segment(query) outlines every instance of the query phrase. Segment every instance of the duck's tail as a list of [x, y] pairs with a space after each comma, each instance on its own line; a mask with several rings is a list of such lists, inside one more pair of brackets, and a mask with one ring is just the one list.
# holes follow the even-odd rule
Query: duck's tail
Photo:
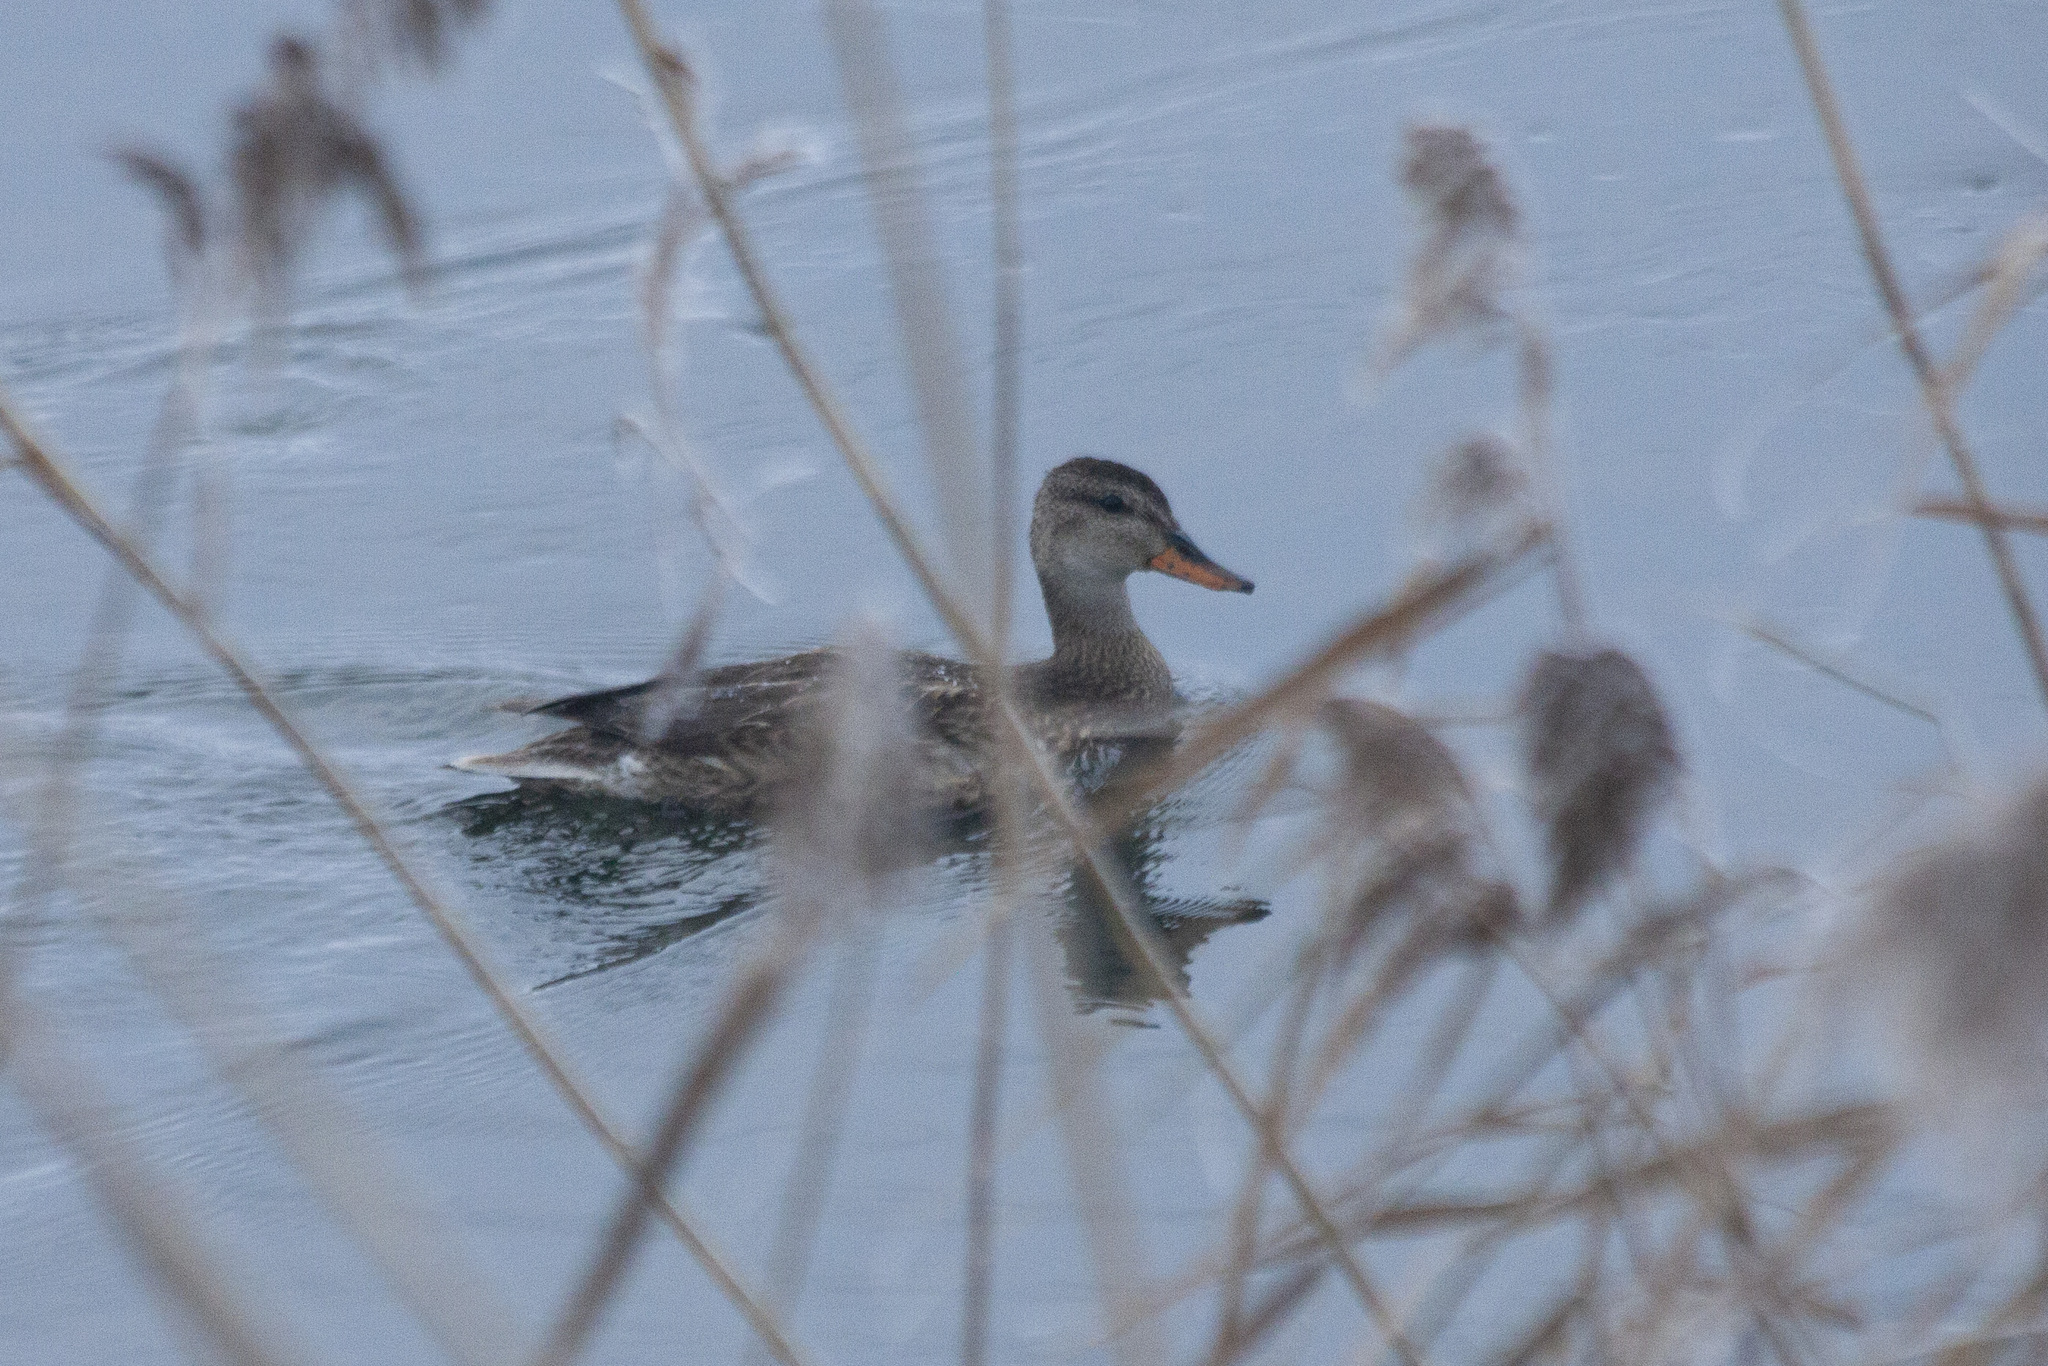
[[507, 778], [524, 785], [545, 785], [635, 797], [643, 795], [645, 765], [626, 743], [578, 728], [552, 735], [512, 751], [459, 757], [447, 766], [453, 769]]

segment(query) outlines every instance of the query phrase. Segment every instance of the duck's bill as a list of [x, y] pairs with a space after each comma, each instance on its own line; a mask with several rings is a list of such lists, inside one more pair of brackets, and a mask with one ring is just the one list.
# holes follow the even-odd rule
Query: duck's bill
[[1254, 583], [1215, 563], [1184, 536], [1176, 535], [1169, 548], [1149, 560], [1149, 567], [1157, 571], [1216, 591], [1253, 592]]

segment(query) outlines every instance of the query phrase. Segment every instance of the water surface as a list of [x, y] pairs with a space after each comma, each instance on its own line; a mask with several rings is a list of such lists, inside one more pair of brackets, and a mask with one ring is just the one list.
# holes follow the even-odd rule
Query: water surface
[[[1884, 514], [1925, 444], [1786, 45], [1767, 5], [1400, 2], [1368, 5], [1017, 5], [1023, 134], [1026, 478], [1079, 451], [1125, 459], [1157, 477], [1195, 538], [1260, 586], [1247, 600], [1150, 577], [1134, 586], [1138, 614], [1189, 687], [1220, 695], [1257, 685], [1398, 583], [1412, 556], [1405, 513], [1435, 449], [1512, 414], [1500, 358], [1433, 351], [1365, 397], [1357, 372], [1398, 284], [1411, 226], [1389, 174], [1404, 120], [1445, 114], [1481, 124], [1525, 199], [1537, 298], [1557, 341], [1567, 506], [1598, 626], [1650, 665], [1680, 724], [1708, 837], [1733, 855], [1822, 861], [1876, 821], [1898, 783], [1942, 758], [1934, 728], [1755, 652], [1725, 622], [1752, 611], [1783, 621], [1942, 714], [1980, 772], [2010, 772], [2039, 750], [2039, 710], [1975, 535]], [[442, 763], [534, 734], [495, 703], [644, 677], [666, 654], [708, 569], [674, 480], [615, 437], [617, 416], [648, 406], [632, 276], [662, 194], [660, 150], [613, 76], [634, 72], [623, 30], [605, 7], [504, 3], [439, 82], [394, 85], [375, 113], [432, 225], [433, 286], [412, 303], [348, 214], [314, 253], [273, 371], [223, 362], [195, 460], [229, 490], [221, 622], [426, 861], [618, 1116], [646, 1116], [734, 970], [763, 941], [761, 845], [746, 832], [612, 808], [522, 803]], [[619, 1184], [438, 940], [283, 747], [162, 618], [143, 613], [86, 778], [93, 820], [190, 905], [205, 945], [257, 983], [276, 1024], [422, 1176], [504, 1296], [540, 1324]], [[208, 4], [16, 8], [0, 18], [0, 377], [113, 506], [138, 470], [176, 345], [150, 209], [95, 154], [138, 133], [203, 159], [276, 24], [318, 22], [317, 5]], [[722, 1103], [681, 1184], [706, 1225], [750, 1268], [763, 1257], [838, 973], [875, 972], [873, 1005], [799, 1333], [833, 1363], [954, 1358], [967, 1101], [979, 976], [967, 955], [987, 854], [967, 845], [917, 875], [851, 968], [819, 963]], [[81, 1031], [147, 1140], [330, 1360], [421, 1360], [432, 1350], [80, 909], [21, 924], [26, 987]], [[772, 600], [738, 597], [715, 642], [721, 661], [827, 640], [856, 609], [882, 614], [907, 644], [945, 643], [764, 337], [725, 260], [709, 245], [691, 259], [681, 403], [688, 432], [745, 507]], [[2048, 185], [2048, 170], [1964, 101], [1979, 90], [2038, 128], [2048, 11], [2027, 3], [1932, 8], [1899, 0], [1820, 16], [1902, 271], [1930, 296], [1979, 259]], [[735, 151], [768, 124], [802, 129], [821, 154], [747, 199], [776, 282], [894, 478], [928, 508], [887, 296], [828, 49], [808, 5], [664, 7], [709, 61], [718, 136]], [[1246, 1146], [1227, 1104], [1064, 891], [1056, 864], [1042, 889], [1083, 1025], [1114, 1041], [1102, 1085], [1129, 1105], [1119, 1167], [1159, 1270], [1217, 1234]], [[84, 1363], [165, 1355], [175, 1342], [69, 1163], [0, 1088], [0, 1337], [19, 1360]], [[1224, 794], [1171, 813], [1140, 850], [1154, 904], [1177, 915], [1193, 999], [1226, 1022], [1262, 999], [1318, 913], [1313, 887], [1280, 872], [1298, 815], [1227, 833]], [[1023, 1000], [1001, 1193], [996, 1360], [1100, 1359], [1095, 1286]], [[987, 336], [986, 146], [977, 4], [889, 10], [965, 336]], [[57, 716], [105, 564], [28, 484], [0, 481], [0, 698], [29, 755]], [[671, 1240], [654, 1237], [596, 1347], [599, 1360], [733, 1359], [746, 1330]], [[1555, 623], [1544, 588], [1529, 584], [1422, 651], [1401, 683], [1410, 698], [1493, 705]], [[2048, 336], [2030, 308], [1990, 357], [1964, 408], [1992, 487], [2026, 494], [2048, 402], [2033, 367]], [[1302, 1138], [1309, 1162], [1342, 1170], [1400, 1064], [1398, 1029]], [[1353, 1339], [1356, 1308], [1330, 1287], [1272, 1358], [1325, 1359]], [[1485, 779], [1507, 781], [1507, 736], [1481, 727], [1455, 737]], [[1029, 586], [1018, 594], [1021, 654], [1046, 644]], [[1191, 1308], [1167, 1332], [1191, 1352], [1209, 1320]], [[1512, 999], [1481, 1021], [1505, 1043], [1518, 1027]]]

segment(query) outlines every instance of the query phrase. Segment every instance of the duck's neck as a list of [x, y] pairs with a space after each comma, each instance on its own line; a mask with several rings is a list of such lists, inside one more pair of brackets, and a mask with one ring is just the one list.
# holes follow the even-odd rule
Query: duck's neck
[[1132, 612], [1124, 578], [1105, 576], [1048, 576], [1041, 571], [1038, 576], [1055, 646], [1051, 657], [1031, 667], [1031, 680], [1043, 702], [1158, 701], [1172, 696], [1173, 681], [1165, 660], [1140, 629]]

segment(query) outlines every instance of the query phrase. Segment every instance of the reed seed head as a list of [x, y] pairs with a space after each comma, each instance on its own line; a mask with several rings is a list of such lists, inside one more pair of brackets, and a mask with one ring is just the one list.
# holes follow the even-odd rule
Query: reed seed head
[[1681, 764], [1667, 715], [1644, 669], [1626, 654], [1612, 648], [1574, 652], [1545, 652], [1538, 657], [1524, 684], [1519, 703], [1532, 805], [1545, 831], [1553, 871], [1548, 913], [1553, 918], [1570, 914], [1632, 861], [1653, 819], [1673, 792]]
[[1860, 993], [1903, 1006], [1889, 1015], [1905, 1028], [1909, 1053], [1933, 1092], [1945, 1098], [2002, 1096], [2035, 1107], [2048, 1095], [2048, 778], [2041, 778], [1982, 821], [1904, 859], [1881, 879], [1867, 906], [1867, 923], [1855, 964], [1861, 970]]
[[389, 168], [379, 142], [353, 116], [324, 92], [317, 49], [301, 38], [283, 34], [271, 44], [269, 82], [234, 112], [230, 169], [238, 214], [239, 246], [246, 271], [260, 294], [274, 302], [282, 296], [290, 268], [309, 235], [320, 210], [337, 192], [352, 191], [364, 197], [376, 215], [389, 248], [412, 284], [418, 284], [423, 264], [421, 235], [416, 215]]
[[811, 725], [775, 825], [786, 862], [797, 864], [835, 885], [851, 878], [872, 888], [927, 857], [932, 834], [900, 656], [882, 632], [871, 623], [860, 623], [850, 632]]
[[1503, 296], [1520, 274], [1520, 213], [1505, 181], [1480, 138], [1465, 126], [1422, 124], [1407, 128], [1399, 180], [1423, 219], [1424, 232], [1409, 265], [1404, 289], [1375, 368], [1389, 371], [1416, 348], [1434, 339], [1488, 328], [1512, 316]]
[[1455, 557], [1476, 551], [1534, 515], [1536, 508], [1531, 482], [1518, 451], [1505, 438], [1493, 433], [1479, 433], [1443, 451], [1431, 467], [1429, 481], [1413, 517], [1431, 556]]
[[1483, 842], [1470, 786], [1452, 751], [1418, 721], [1383, 703], [1347, 698], [1326, 702], [1321, 713], [1322, 725], [1337, 742], [1344, 759], [1344, 781], [1331, 803], [1331, 855], [1350, 887], [1342, 947], [1347, 953], [1372, 926], [1390, 913], [1403, 908], [1446, 940], [1465, 945], [1513, 923], [1518, 913], [1513, 888], [1477, 869]]

